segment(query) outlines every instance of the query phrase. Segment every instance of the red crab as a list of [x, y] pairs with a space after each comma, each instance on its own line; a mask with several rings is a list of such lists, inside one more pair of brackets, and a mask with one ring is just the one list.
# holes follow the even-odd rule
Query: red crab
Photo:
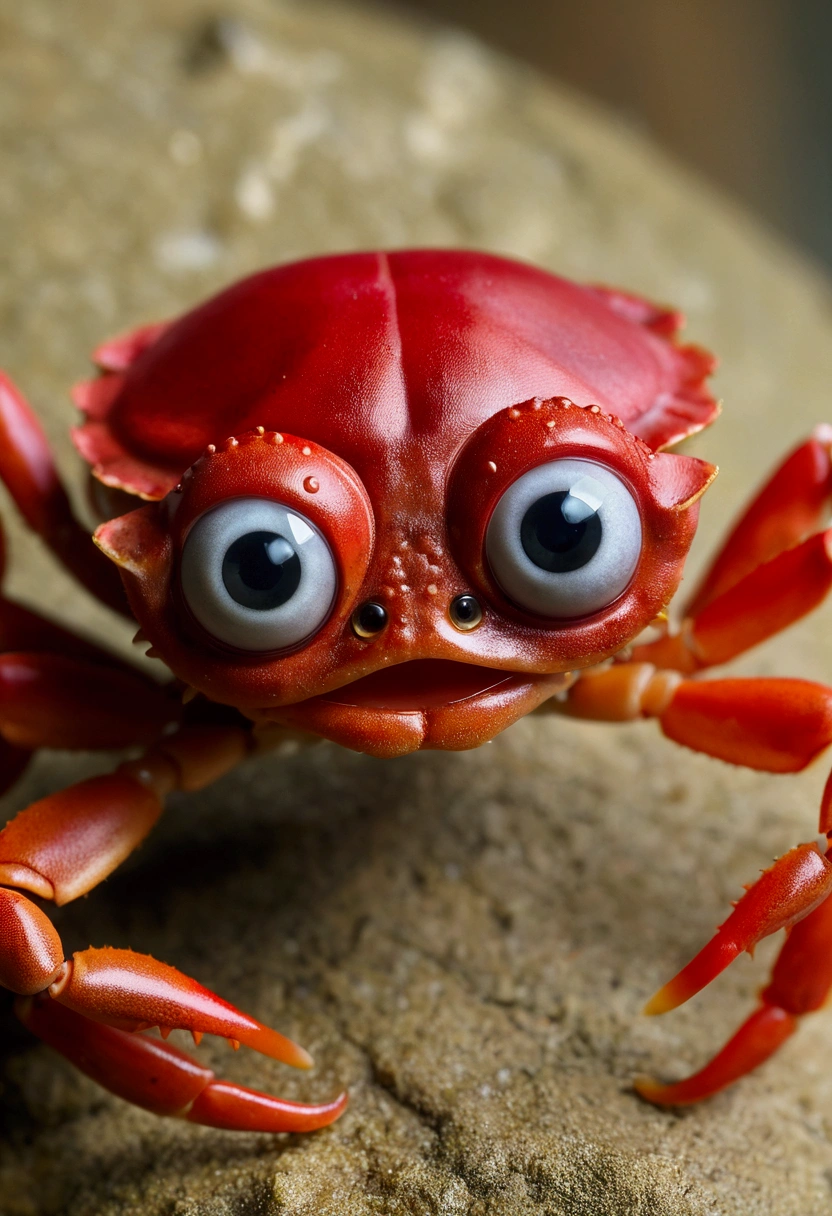
[[[543, 703], [556, 712], [602, 720], [657, 718], [666, 736], [730, 762], [775, 772], [800, 770], [832, 741], [832, 689], [801, 680], [697, 678], [806, 614], [832, 584], [830, 533], [820, 531], [832, 494], [832, 430], [822, 427], [775, 472], [732, 532], [673, 633], [664, 625], [714, 467], [665, 449], [711, 422], [718, 408], [703, 383], [713, 365], [707, 353], [674, 341], [682, 318], [625, 293], [578, 286], [518, 263], [470, 252], [412, 251], [321, 258], [265, 271], [233, 286], [176, 322], [146, 327], [102, 345], [94, 354], [101, 374], [75, 390], [85, 421], [74, 438], [92, 468], [105, 521], [90, 539], [73, 518], [37, 421], [8, 380], [0, 386], [0, 472], [25, 518], [83, 583], [107, 602], [129, 611], [176, 680], [158, 687], [117, 659], [8, 600], [0, 600], [0, 762], [8, 786], [37, 747], [146, 747], [141, 757], [26, 807], [0, 834], [0, 983], [17, 995], [16, 1011], [30, 1029], [110, 1090], [148, 1109], [219, 1127], [269, 1131], [309, 1130], [336, 1119], [347, 1098], [312, 1108], [222, 1082], [178, 1049], [139, 1032], [153, 1026], [214, 1033], [303, 1068], [307, 1053], [167, 965], [128, 950], [92, 947], [67, 959], [46, 914], [21, 891], [60, 905], [93, 889], [142, 841], [172, 789], [198, 790], [256, 750], [301, 730], [374, 755], [475, 747]], [[832, 978], [832, 864], [814, 843], [793, 848], [752, 884], [708, 946], [649, 1002], [648, 1012], [663, 1012], [692, 996], [742, 952], [781, 927], [790, 931], [757, 1010], [705, 1069], [678, 1084], [637, 1083], [638, 1093], [659, 1104], [691, 1102], [712, 1094], [762, 1062], [825, 997]], [[832, 831], [832, 791], [826, 786], [820, 831]], [[656, 621], [659, 635], [636, 641]]]

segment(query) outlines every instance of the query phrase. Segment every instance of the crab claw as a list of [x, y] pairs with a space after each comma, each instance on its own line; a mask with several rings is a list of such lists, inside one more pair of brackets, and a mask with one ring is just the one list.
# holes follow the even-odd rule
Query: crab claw
[[646, 1101], [661, 1106], [693, 1104], [713, 1095], [756, 1068], [774, 1054], [797, 1027], [798, 1019], [788, 1011], [773, 1005], [762, 1004], [743, 1024], [720, 1052], [698, 1072], [676, 1083], [662, 1084], [650, 1078], [640, 1077], [634, 1083], [634, 1090]]
[[325, 1104], [311, 1105], [283, 1100], [230, 1082], [217, 1080], [214, 1073], [171, 1045], [145, 1035], [128, 1032], [95, 1022], [44, 997], [18, 999], [14, 1007], [19, 1018], [31, 1032], [65, 1057], [81, 1071], [114, 1094], [156, 1114], [182, 1117], [196, 1123], [217, 1128], [273, 1133], [312, 1131], [330, 1124], [342, 1114], [348, 1102], [346, 1093]]
[[751, 885], [732, 913], [696, 957], [650, 999], [643, 1012], [649, 1015], [665, 1013], [684, 1003], [708, 984], [744, 951], [752, 952], [755, 945], [765, 937], [781, 929], [790, 927], [808, 915], [832, 893], [832, 866], [814, 843], [798, 845], [782, 856]]
[[61, 1004], [91, 1020], [125, 1031], [134, 1031], [158, 1026], [165, 1036], [171, 1029], [187, 1029], [197, 1036], [208, 1033], [225, 1037], [236, 1047], [243, 1044], [258, 1052], [298, 1068], [310, 1068], [314, 1063], [307, 1052], [289, 1039], [238, 1010], [207, 989], [169, 965], [130, 950], [107, 947], [99, 949], [93, 948], [74, 954], [48, 989], [49, 995]]

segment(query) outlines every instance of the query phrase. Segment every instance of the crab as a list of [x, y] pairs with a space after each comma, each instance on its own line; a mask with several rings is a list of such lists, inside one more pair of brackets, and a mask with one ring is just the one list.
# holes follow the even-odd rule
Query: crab
[[[705, 383], [715, 363], [706, 351], [678, 342], [681, 315], [621, 291], [577, 285], [524, 264], [474, 252], [420, 250], [329, 256], [266, 270], [231, 287], [173, 323], [146, 326], [101, 345], [93, 356], [100, 372], [74, 391], [84, 418], [74, 442], [91, 467], [100, 524], [92, 539], [73, 514], [35, 415], [8, 378], [0, 380], [0, 474], [26, 521], [91, 593], [139, 623], [139, 634], [173, 675], [157, 684], [117, 657], [6, 598], [0, 600], [0, 776], [8, 788], [38, 747], [134, 749], [115, 769], [26, 806], [0, 833], [0, 978], [27, 1028], [110, 1091], [146, 1109], [214, 1127], [269, 1132], [312, 1130], [334, 1121], [346, 1107], [346, 1094], [319, 1105], [290, 1102], [226, 1081], [165, 1040], [172, 1028], [216, 1034], [297, 1067], [312, 1064], [306, 1051], [169, 965], [126, 949], [93, 946], [68, 958], [42, 903], [64, 904], [94, 889], [143, 841], [171, 790], [197, 790], [282, 740], [327, 740], [375, 756], [476, 747], [533, 710], [609, 722], [654, 718], [669, 739], [734, 764], [778, 773], [801, 770], [832, 741], [832, 689], [804, 680], [699, 678], [813, 610], [832, 585], [832, 532], [822, 530], [832, 495], [832, 428], [821, 426], [771, 475], [729, 536], [674, 627], [665, 611], [679, 584], [713, 465], [667, 449], [712, 422], [719, 409]], [[826, 849], [806, 842], [790, 850], [751, 884], [708, 945], [648, 1002], [647, 1013], [664, 1013], [691, 997], [761, 938], [786, 928], [786, 940], [756, 1009], [708, 1065], [681, 1082], [634, 1081], [638, 1094], [657, 1105], [699, 1102], [767, 1060], [832, 986], [832, 865]], [[832, 835], [832, 778], [821, 799], [820, 832]]]

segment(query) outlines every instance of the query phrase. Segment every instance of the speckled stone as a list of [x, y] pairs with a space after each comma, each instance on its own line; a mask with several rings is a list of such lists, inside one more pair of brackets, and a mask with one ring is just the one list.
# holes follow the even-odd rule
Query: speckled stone
[[[428, 1216], [706, 1216], [817, 1216], [832, 1211], [832, 1019], [822, 1012], [760, 1073], [708, 1104], [679, 1115], [642, 1105], [628, 1088], [637, 1071], [677, 1077], [699, 1065], [746, 1013], [772, 954], [770, 943], [682, 1010], [652, 1022], [638, 1016], [645, 997], [701, 945], [741, 889], [776, 854], [813, 834], [824, 765], [797, 779], [745, 773], [675, 748], [652, 725], [612, 728], [535, 717], [476, 752], [375, 761], [324, 745], [311, 755], [256, 760], [197, 799], [175, 798], [159, 830], [116, 877], [55, 917], [69, 950], [93, 944], [130, 945], [176, 964], [310, 1047], [319, 1062], [315, 1075], [291, 1075], [274, 1062], [205, 1042], [199, 1053], [227, 1076], [296, 1098], [319, 1099], [348, 1084], [353, 1104], [339, 1125], [306, 1138], [226, 1134], [153, 1118], [100, 1091], [23, 1034], [2, 1004], [0, 1211], [5, 1216]], [[68, 479], [81, 493], [81, 470], [67, 440], [67, 386], [87, 371], [87, 353], [103, 335], [181, 310], [223, 283], [269, 262], [325, 250], [426, 243], [477, 246], [521, 256], [578, 278], [625, 285], [685, 308], [691, 337], [720, 351], [725, 414], [713, 433], [688, 446], [724, 466], [704, 510], [697, 564], [764, 468], [830, 410], [832, 329], [827, 289], [765, 233], [625, 126], [445, 30], [409, 28], [378, 11], [254, 0], [31, 0], [0, 3], [0, 359], [42, 411]], [[128, 632], [73, 588], [35, 541], [12, 522], [12, 591], [126, 650]], [[749, 656], [738, 670], [816, 676], [832, 671], [827, 612]], [[44, 754], [6, 809], [102, 767], [106, 759]]]

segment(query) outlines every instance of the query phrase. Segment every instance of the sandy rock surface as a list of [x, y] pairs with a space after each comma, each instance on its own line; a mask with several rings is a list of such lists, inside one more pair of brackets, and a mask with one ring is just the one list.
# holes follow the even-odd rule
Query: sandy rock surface
[[[773, 950], [742, 960], [687, 1008], [652, 1022], [638, 1016], [643, 1000], [704, 942], [740, 890], [772, 856], [813, 835], [824, 765], [797, 779], [742, 773], [674, 747], [651, 726], [614, 728], [534, 718], [477, 752], [378, 762], [324, 745], [311, 756], [254, 761], [201, 797], [174, 799], [162, 826], [118, 876], [55, 917], [69, 951], [91, 943], [129, 945], [174, 963], [310, 1047], [319, 1063], [311, 1077], [207, 1041], [199, 1052], [225, 1075], [288, 1096], [317, 1100], [348, 1084], [353, 1105], [338, 1126], [305, 1139], [223, 1134], [149, 1116], [105, 1094], [25, 1036], [2, 1003], [0, 1207], [3, 1216], [363, 1216], [378, 1213], [456, 1216], [619, 1214], [815, 1216], [832, 1211], [832, 1017], [818, 1014], [766, 1068], [730, 1092], [686, 1114], [651, 1110], [628, 1089], [636, 1072], [678, 1077], [698, 1066], [746, 1014]], [[86, 354], [103, 335], [180, 310], [223, 283], [269, 262], [329, 249], [426, 243], [479, 246], [528, 258], [578, 278], [623, 284], [685, 308], [691, 336], [721, 353], [725, 419], [688, 449], [718, 460], [724, 472], [707, 498], [697, 563], [765, 467], [831, 409], [832, 328], [826, 291], [792, 256], [627, 128], [443, 30], [416, 31], [360, 9], [246, 0], [0, 2], [0, 358], [42, 411], [68, 479], [81, 489], [81, 471], [66, 437], [68, 385], [87, 371]], [[32, 539], [14, 524], [12, 591], [125, 648], [127, 631], [76, 591]], [[832, 677], [827, 611], [740, 664], [744, 671]], [[6, 809], [104, 766], [106, 759], [43, 755]]]

